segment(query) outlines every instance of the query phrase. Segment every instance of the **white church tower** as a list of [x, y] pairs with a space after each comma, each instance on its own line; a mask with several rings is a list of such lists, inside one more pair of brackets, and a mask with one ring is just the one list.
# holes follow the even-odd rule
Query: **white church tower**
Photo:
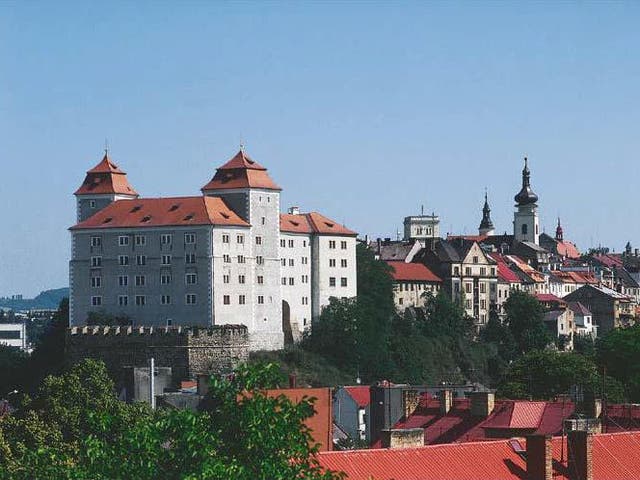
[[537, 209], [538, 196], [533, 191], [530, 186], [530, 173], [526, 156], [524, 159], [524, 167], [522, 173], [522, 187], [520, 191], [514, 198], [516, 202], [517, 211], [514, 214], [514, 236], [517, 241], [539, 244], [539, 221]]

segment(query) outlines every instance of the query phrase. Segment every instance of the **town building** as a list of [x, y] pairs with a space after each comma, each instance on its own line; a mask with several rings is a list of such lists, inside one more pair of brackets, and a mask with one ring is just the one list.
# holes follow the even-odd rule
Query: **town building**
[[370, 411], [370, 386], [356, 385], [354, 386], [345, 386], [336, 390], [333, 397], [333, 409], [334, 421], [338, 428], [348, 436], [352, 440], [357, 440], [364, 442], [368, 445], [370, 441], [371, 435], [369, 427]]
[[403, 310], [408, 307], [423, 307], [428, 296], [435, 296], [439, 291], [443, 281], [422, 263], [408, 263], [395, 261], [393, 262], [386, 262], [390, 268], [393, 281], [394, 303], [398, 309]]
[[0, 322], [0, 345], [18, 348], [24, 351], [28, 351], [29, 347], [27, 339], [26, 322]]
[[347, 298], [356, 296], [356, 233], [317, 212], [303, 213], [295, 207], [286, 214], [280, 214], [280, 188], [270, 177], [266, 168], [254, 161], [241, 149], [231, 160], [218, 168], [199, 196], [141, 198], [128, 182], [126, 174], [106, 154], [98, 164], [87, 172], [84, 182], [75, 193], [77, 201], [77, 224], [71, 228], [72, 250], [70, 265], [70, 326], [85, 325], [91, 311], [126, 319], [135, 326], [200, 326], [243, 324], [248, 328], [252, 349], [277, 349], [299, 337], [332, 297]]
[[590, 285], [586, 285], [563, 297], [568, 302], [579, 302], [589, 310], [592, 314], [592, 318], [593, 326], [597, 328], [598, 335], [603, 335], [615, 328], [631, 325], [636, 319], [635, 305], [630, 297], [604, 286]]
[[568, 302], [568, 307], [574, 312], [574, 318], [576, 334], [583, 336], [590, 336], [593, 338], [597, 338], [597, 327], [593, 325], [592, 314], [589, 309], [579, 302]]

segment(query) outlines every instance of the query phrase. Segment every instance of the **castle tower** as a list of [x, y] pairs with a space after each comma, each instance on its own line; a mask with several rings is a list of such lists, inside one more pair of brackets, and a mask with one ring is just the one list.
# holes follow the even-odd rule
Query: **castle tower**
[[479, 235], [485, 236], [483, 235], [489, 236], [494, 235], [495, 232], [493, 223], [490, 216], [491, 211], [488, 202], [488, 196], [485, 191], [485, 202], [483, 208], [483, 216], [479, 228]]
[[538, 196], [532, 190], [530, 184], [530, 173], [526, 156], [524, 159], [524, 167], [522, 171], [522, 187], [518, 194], [514, 197], [517, 210], [514, 214], [514, 236], [517, 241], [539, 244], [539, 221], [537, 209]]
[[77, 200], [77, 221], [82, 222], [96, 213], [114, 201], [122, 199], [134, 199], [138, 197], [137, 192], [132, 188], [127, 179], [126, 173], [122, 170], [109, 158], [108, 151], [105, 149], [105, 153], [101, 161], [94, 167], [88, 171], [82, 184], [74, 194]]
[[563, 230], [560, 222], [560, 218], [558, 218], [558, 220], [555, 237], [556, 241], [561, 242], [563, 242]]
[[[253, 279], [260, 277], [264, 279], [263, 284], [249, 283], [251, 291], [242, 312], [236, 309], [234, 318], [225, 318], [225, 308], [217, 309], [214, 304], [215, 324], [236, 323], [244, 323], [250, 328], [252, 349], [268, 349], [281, 348], [283, 340], [282, 317], [282, 293], [280, 289], [280, 193], [281, 189], [270, 177], [265, 168], [250, 158], [241, 147], [237, 154], [229, 161], [217, 169], [213, 179], [202, 188], [203, 195], [221, 197], [236, 214], [250, 224], [249, 238], [243, 240], [243, 244], [234, 247], [246, 260], [242, 263], [232, 262], [222, 267], [231, 278], [241, 275]], [[214, 244], [214, 257], [223, 255], [220, 251], [216, 252]]]

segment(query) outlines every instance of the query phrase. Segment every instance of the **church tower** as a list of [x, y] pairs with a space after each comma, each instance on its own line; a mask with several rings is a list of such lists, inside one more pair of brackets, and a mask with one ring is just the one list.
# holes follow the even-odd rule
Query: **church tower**
[[514, 197], [517, 210], [514, 214], [514, 238], [518, 241], [539, 244], [539, 221], [537, 209], [538, 196], [532, 190], [530, 184], [530, 173], [526, 156], [524, 159], [524, 167], [522, 171], [522, 187], [518, 194]]
[[485, 191], [485, 202], [483, 208], [483, 216], [479, 228], [479, 235], [484, 236], [489, 236], [494, 235], [495, 232], [493, 223], [490, 216], [491, 211], [488, 202], [488, 197]]
[[560, 218], [558, 218], [558, 220], [555, 237], [556, 241], [561, 242], [563, 242], [563, 230], [561, 225]]
[[114, 201], [122, 199], [134, 199], [138, 197], [137, 192], [132, 188], [127, 179], [126, 173], [117, 166], [110, 158], [106, 149], [105, 153], [101, 161], [94, 167], [87, 171], [85, 179], [81, 186], [74, 193], [77, 200], [77, 221], [82, 222], [96, 213]]

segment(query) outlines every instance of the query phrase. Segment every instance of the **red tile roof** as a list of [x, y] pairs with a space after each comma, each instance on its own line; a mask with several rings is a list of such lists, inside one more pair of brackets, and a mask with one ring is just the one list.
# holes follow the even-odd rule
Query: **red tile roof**
[[442, 279], [436, 275], [428, 268], [424, 265], [420, 263], [407, 263], [400, 261], [386, 261], [387, 264], [392, 267], [391, 275], [394, 280], [399, 281], [409, 281], [432, 282], [442, 283]]
[[564, 256], [566, 257], [575, 259], [580, 258], [580, 254], [576, 246], [572, 242], [566, 241], [557, 241], [557, 251], [558, 255]]
[[359, 407], [364, 408], [370, 404], [370, 386], [345, 386], [344, 388], [347, 392], [353, 399]]
[[77, 229], [112, 228], [172, 226], [207, 225], [219, 225], [250, 226], [230, 209], [221, 198], [215, 197], [198, 196], [192, 197], [157, 198], [144, 199], [119, 200], [112, 203], [84, 221], [70, 228]]
[[532, 428], [534, 429], [538, 427], [541, 421], [547, 402], [515, 402], [513, 408], [509, 424], [507, 426], [510, 428], [522, 428], [527, 429]]
[[488, 255], [497, 263], [498, 267], [498, 279], [503, 282], [512, 283], [521, 283], [520, 279], [508, 266], [503, 256], [497, 253], [489, 253]]
[[357, 233], [341, 225], [337, 222], [316, 212], [293, 214], [280, 214], [280, 230], [283, 232], [294, 233], [338, 235], [349, 236], [355, 236]]
[[232, 159], [217, 169], [215, 174], [211, 181], [202, 188], [202, 191], [221, 190], [241, 188], [257, 188], [273, 190], [282, 190], [270, 177], [267, 172], [267, 169], [251, 159], [243, 150], [240, 150]]
[[566, 303], [565, 301], [558, 297], [553, 294], [547, 293], [536, 293], [534, 295], [539, 302], [548, 303], [555, 303], [562, 304]]
[[93, 168], [87, 171], [86, 177], [82, 184], [73, 195], [98, 194], [116, 194], [137, 196], [137, 192], [132, 188], [127, 179], [126, 173], [119, 168], [116, 164], [112, 162], [106, 152], [101, 161]]
[[[335, 452], [322, 452], [317, 458], [322, 466], [332, 470], [346, 472], [348, 480], [368, 480], [372, 478], [379, 480], [477, 480], [481, 479], [502, 480], [521, 480], [527, 477], [525, 459], [513, 450], [508, 439], [488, 442], [439, 445], [401, 449], [386, 449], [358, 450]], [[593, 436], [593, 480], [624, 480], [638, 477], [640, 470], [640, 456], [637, 452], [640, 445], [640, 432], [626, 432], [613, 434], [601, 434]], [[553, 441], [553, 479], [569, 480], [567, 461], [567, 446], [566, 437], [555, 437]], [[520, 442], [524, 447], [527, 443], [523, 438]]]

